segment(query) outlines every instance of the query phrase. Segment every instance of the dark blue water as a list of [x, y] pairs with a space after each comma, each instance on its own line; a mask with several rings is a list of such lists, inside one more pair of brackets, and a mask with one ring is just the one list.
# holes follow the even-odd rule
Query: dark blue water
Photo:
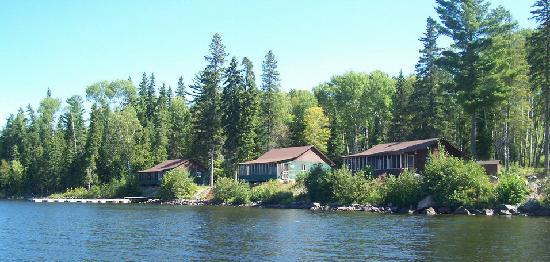
[[550, 260], [550, 218], [505, 217], [479, 217], [447, 216], [433, 217], [398, 215], [384, 215], [365, 213], [320, 213], [303, 210], [287, 210], [227, 207], [195, 207], [134, 204], [112, 204], [35, 203], [19, 201], [0, 201], [0, 260], [61, 260], [65, 261], [84, 260], [102, 260], [106, 261], [129, 260], [139, 261], [182, 260], [292, 261], [297, 260], [447, 260]]

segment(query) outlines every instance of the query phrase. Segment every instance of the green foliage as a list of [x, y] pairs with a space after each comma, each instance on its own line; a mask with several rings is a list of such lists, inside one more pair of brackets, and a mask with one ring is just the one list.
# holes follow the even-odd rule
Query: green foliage
[[304, 179], [304, 184], [307, 190], [309, 197], [312, 201], [326, 203], [353, 204], [377, 204], [382, 202], [382, 184], [381, 180], [375, 179], [376, 180], [367, 179], [364, 174], [360, 173], [354, 175], [347, 168], [331, 170], [326, 170], [319, 166], [315, 166]]
[[327, 149], [327, 143], [330, 136], [329, 121], [328, 117], [324, 113], [323, 109], [320, 107], [311, 107], [305, 110], [303, 121], [305, 126], [303, 131], [304, 143], [309, 145], [313, 145], [321, 151], [326, 153]]
[[251, 199], [251, 191], [250, 186], [247, 182], [243, 181], [235, 181], [234, 179], [223, 177], [217, 179], [213, 192], [214, 194], [214, 201], [220, 203], [235, 204], [237, 205], [242, 204], [246, 204], [250, 203]]
[[164, 200], [182, 199], [191, 198], [197, 189], [197, 186], [194, 182], [188, 171], [180, 169], [174, 169], [164, 174], [158, 193], [160, 198]]
[[82, 187], [78, 187], [73, 189], [70, 189], [65, 192], [61, 193], [56, 193], [49, 195], [49, 198], [119, 198], [129, 196], [138, 196], [141, 194], [140, 189], [135, 180], [131, 179], [116, 179], [109, 183], [98, 185], [92, 186], [90, 190], [88, 190]]
[[550, 207], [550, 178], [546, 178], [542, 183], [541, 186], [541, 190], [542, 202], [548, 207]]
[[526, 178], [520, 175], [520, 167], [513, 166], [508, 169], [499, 175], [499, 180], [497, 185], [495, 189], [498, 202], [504, 204], [520, 204], [529, 196], [530, 190], [527, 184]]
[[282, 184], [281, 182], [274, 180], [269, 181], [261, 184], [252, 188], [251, 197], [252, 201], [259, 201], [265, 204], [289, 204], [294, 200], [293, 196], [293, 192], [289, 188], [288, 184]]
[[422, 199], [423, 195], [423, 183], [421, 177], [417, 177], [412, 171], [406, 171], [398, 176], [391, 176], [387, 177], [384, 181], [384, 187], [383, 192], [384, 198], [384, 202], [388, 204], [390, 203], [397, 206], [402, 207], [415, 207], [420, 200]]
[[495, 195], [494, 188], [484, 170], [481, 166], [474, 162], [468, 161], [468, 162], [458, 158], [449, 156], [441, 149], [439, 154], [432, 155], [423, 173], [424, 184], [426, 192], [432, 195], [437, 204], [453, 207], [463, 206], [474, 207], [484, 207], [491, 206], [494, 202]]

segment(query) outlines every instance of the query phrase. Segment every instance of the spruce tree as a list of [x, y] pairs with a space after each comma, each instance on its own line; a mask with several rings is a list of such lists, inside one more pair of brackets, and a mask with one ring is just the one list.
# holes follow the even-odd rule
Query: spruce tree
[[184, 83], [183, 78], [181, 75], [180, 78], [178, 80], [176, 91], [175, 90], [176, 96], [184, 98], [186, 94], [186, 87]]
[[243, 89], [243, 82], [237, 60], [234, 56], [230, 62], [228, 67], [225, 72], [225, 81], [223, 86], [222, 99], [222, 124], [225, 136], [224, 148], [224, 170], [227, 176], [231, 176], [235, 172], [237, 161], [237, 151], [240, 146], [240, 131], [239, 127], [242, 105], [241, 96]]
[[209, 162], [211, 171], [210, 184], [213, 185], [213, 164], [215, 159], [220, 156], [220, 148], [223, 141], [223, 136], [221, 122], [221, 86], [223, 75], [223, 68], [226, 56], [225, 47], [222, 42], [220, 35], [216, 33], [213, 37], [210, 46], [210, 54], [204, 57], [207, 63], [206, 68], [195, 77], [195, 82], [191, 87], [193, 94], [193, 128], [195, 132], [192, 154], [205, 164]]
[[241, 111], [238, 125], [239, 133], [239, 139], [236, 157], [237, 162], [242, 162], [254, 159], [259, 156], [261, 146], [258, 134], [262, 131], [259, 124], [260, 104], [260, 93], [256, 85], [255, 75], [253, 69], [253, 63], [246, 57], [242, 59], [243, 71], [243, 89], [240, 94], [241, 106]]
[[407, 107], [408, 95], [406, 88], [405, 78], [401, 69], [397, 78], [396, 87], [396, 91], [392, 98], [393, 102], [392, 117], [392, 121], [390, 125], [389, 131], [389, 135], [390, 141], [394, 142], [401, 141], [405, 141], [409, 135], [409, 112]]
[[280, 81], [279, 73], [277, 69], [277, 61], [271, 49], [269, 50], [262, 65], [262, 85], [263, 97], [261, 106], [262, 110], [262, 117], [263, 121], [262, 125], [264, 129], [262, 133], [263, 146], [265, 151], [269, 150], [280, 145], [277, 140], [277, 130], [282, 121], [281, 120], [279, 105], [277, 102], [277, 95], [279, 91]]

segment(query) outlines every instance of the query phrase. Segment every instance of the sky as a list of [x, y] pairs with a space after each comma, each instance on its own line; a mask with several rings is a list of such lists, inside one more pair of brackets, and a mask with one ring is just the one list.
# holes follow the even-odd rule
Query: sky
[[[240, 59], [245, 56], [253, 61], [258, 81], [261, 73], [261, 63], [268, 50], [273, 50], [278, 61], [282, 90], [310, 89], [334, 75], [353, 70], [366, 72], [381, 70], [393, 75], [402, 70], [405, 74], [413, 73], [420, 46], [418, 39], [424, 33], [426, 17], [435, 17], [435, 0], [393, 0], [389, 1], [359, 0], [300, 0], [261, 1], [249, 0], [230, 1], [212, 0], [175, 1], [121, 0], [72, 1], [58, 0], [0, 0], [0, 115], [0, 128], [5, 125], [5, 119], [19, 108], [29, 104], [36, 108], [49, 87], [54, 97], [64, 100], [73, 95], [84, 95], [85, 87], [99, 81], [132, 78], [137, 85], [143, 72], [154, 73], [158, 83], [175, 86], [180, 75], [188, 85], [205, 64], [204, 57], [208, 52], [208, 46], [214, 33], [219, 32], [229, 54]], [[491, 0], [492, 6], [502, 5], [511, 12], [521, 28], [534, 28], [534, 22], [529, 20], [532, 0]]]

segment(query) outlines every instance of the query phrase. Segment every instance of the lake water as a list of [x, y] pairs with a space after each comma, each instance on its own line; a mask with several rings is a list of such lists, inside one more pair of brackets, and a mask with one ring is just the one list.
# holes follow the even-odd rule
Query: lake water
[[137, 204], [83, 204], [61, 203], [35, 203], [20, 201], [0, 201], [0, 260], [57, 260], [69, 261], [81, 260], [132, 261], [187, 260], [289, 261], [300, 260], [440, 260], [452, 259], [465, 261], [474, 260], [503, 260], [550, 261], [550, 218], [520, 217], [486, 217], [442, 216], [434, 217], [399, 215], [386, 215], [358, 212], [313, 212], [306, 210], [286, 210], [253, 208], [168, 206]]

